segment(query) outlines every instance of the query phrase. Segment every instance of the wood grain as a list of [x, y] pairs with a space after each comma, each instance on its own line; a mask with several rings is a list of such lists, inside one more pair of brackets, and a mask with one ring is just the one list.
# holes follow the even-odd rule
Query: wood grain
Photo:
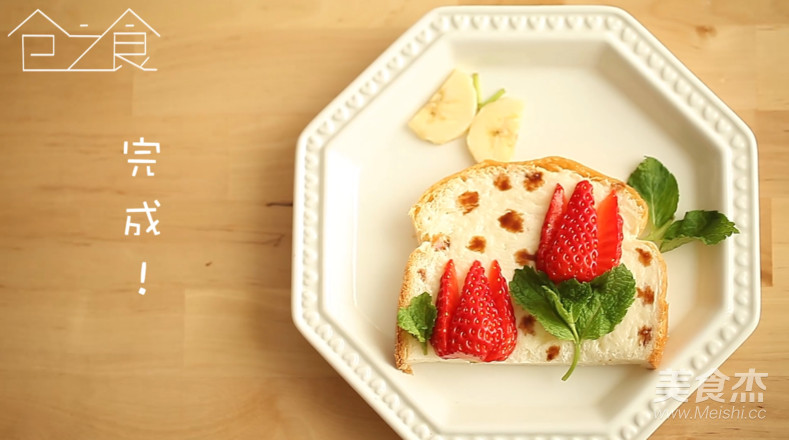
[[[150, 75], [128, 67], [114, 73], [22, 73], [18, 37], [0, 38], [0, 188], [3, 205], [0, 217], [0, 439], [285, 439], [396, 438], [394, 433], [297, 333], [290, 319], [290, 271], [293, 165], [295, 139], [309, 120], [421, 15], [434, 7], [455, 1], [328, 1], [322, 0], [193, 2], [189, 1], [71, 2], [43, 0], [35, 4], [68, 30], [78, 32], [81, 22], [100, 29], [130, 6], [163, 35], [150, 43], [159, 72]], [[720, 369], [730, 376], [752, 368], [767, 373], [763, 420], [668, 420], [653, 438], [784, 438], [789, 418], [789, 319], [789, 233], [781, 219], [789, 214], [789, 47], [789, 1], [668, 1], [612, 2], [633, 14], [754, 129], [759, 142], [762, 219], [762, 320], [754, 334]], [[132, 178], [122, 152], [123, 141], [144, 138], [162, 143], [153, 179]], [[124, 237], [125, 209], [160, 199], [160, 236]], [[0, 3], [0, 28], [9, 32], [34, 9], [28, 1], [9, 0]], [[138, 295], [139, 265], [148, 262], [145, 296]]]

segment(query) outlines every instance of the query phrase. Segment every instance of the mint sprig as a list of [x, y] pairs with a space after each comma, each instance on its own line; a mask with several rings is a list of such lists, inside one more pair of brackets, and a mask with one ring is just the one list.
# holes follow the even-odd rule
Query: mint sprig
[[433, 305], [431, 296], [428, 292], [425, 292], [413, 298], [408, 306], [399, 308], [397, 319], [399, 327], [415, 337], [422, 345], [424, 354], [427, 354], [427, 342], [430, 338], [434, 327], [437, 315], [437, 308]]
[[547, 332], [561, 340], [574, 341], [574, 351], [572, 364], [561, 380], [567, 380], [575, 369], [580, 357], [580, 349], [583, 341], [596, 339], [611, 332], [621, 322], [635, 298], [636, 289], [633, 274], [623, 265], [619, 265], [587, 283], [572, 279], [556, 284], [551, 281], [545, 273], [528, 266], [515, 270], [513, 278], [509, 285], [511, 295], [516, 302], [534, 315]]
[[627, 183], [637, 191], [648, 205], [649, 213], [649, 220], [648, 227], [643, 238], [655, 242], [659, 247], [661, 252], [667, 252], [687, 243], [698, 240], [708, 245], [716, 244], [735, 233], [739, 233], [735, 225], [723, 214], [716, 211], [695, 210], [687, 212], [682, 220], [674, 220], [679, 198], [679, 191], [676, 178], [664, 165], [655, 158], [647, 157], [638, 166], [630, 176]]

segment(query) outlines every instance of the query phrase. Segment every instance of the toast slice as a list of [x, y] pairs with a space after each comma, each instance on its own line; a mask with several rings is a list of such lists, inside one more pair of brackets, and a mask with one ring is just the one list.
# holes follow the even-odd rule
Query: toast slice
[[[667, 336], [666, 269], [664, 261], [655, 243], [637, 239], [648, 223], [648, 206], [635, 190], [624, 183], [565, 158], [549, 157], [532, 161], [507, 163], [486, 161], [443, 179], [428, 189], [409, 212], [420, 244], [409, 256], [399, 297], [399, 307], [407, 306], [412, 298], [428, 291], [435, 301], [444, 267], [449, 259], [454, 259], [458, 274], [465, 274], [476, 259], [488, 268], [493, 260], [498, 261], [507, 280], [511, 281], [516, 268], [534, 264], [543, 223], [553, 191], [559, 182], [570, 195], [578, 182], [585, 179], [592, 183], [596, 204], [614, 189], [617, 193], [623, 223], [622, 262], [632, 272], [636, 282], [637, 296], [624, 318], [612, 332], [596, 340], [582, 342], [579, 365], [640, 364], [648, 368], [658, 368]], [[506, 360], [494, 363], [570, 365], [573, 353], [573, 342], [559, 340], [547, 332], [535, 318], [515, 302], [515, 318], [519, 330], [515, 350]], [[441, 359], [430, 346], [426, 355], [418, 341], [402, 329], [397, 328], [395, 363], [398, 369], [410, 373], [412, 364], [427, 362], [467, 362]]]

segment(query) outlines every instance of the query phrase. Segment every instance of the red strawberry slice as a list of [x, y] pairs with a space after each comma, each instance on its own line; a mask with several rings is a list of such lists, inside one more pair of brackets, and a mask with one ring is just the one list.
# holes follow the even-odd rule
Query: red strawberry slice
[[437, 312], [437, 316], [431, 339], [431, 343], [438, 356], [444, 357], [450, 354], [448, 347], [449, 341], [449, 329], [453, 314], [459, 302], [459, 290], [454, 263], [451, 258], [446, 265], [440, 283], [439, 291], [436, 302]]
[[570, 199], [565, 212], [560, 221], [557, 229], [541, 264], [550, 279], [557, 283], [572, 278], [582, 282], [588, 282], [598, 275], [598, 230], [597, 213], [594, 207], [594, 200], [592, 186], [589, 181], [583, 180], [577, 184]]
[[597, 208], [598, 242], [598, 275], [606, 272], [619, 264], [622, 255], [623, 227], [623, 220], [619, 212], [617, 195], [613, 190], [605, 199], [600, 202]]
[[480, 262], [476, 260], [467, 274], [460, 301], [456, 309], [450, 325], [449, 352], [449, 358], [475, 359], [481, 361], [489, 361], [489, 354], [502, 344], [501, 320], [490, 290], [490, 285], [485, 275], [485, 271]]
[[489, 281], [492, 298], [498, 312], [500, 319], [500, 327], [502, 330], [502, 340], [501, 344], [490, 352], [486, 360], [491, 361], [503, 361], [512, 353], [515, 347], [517, 339], [517, 332], [513, 307], [508, 287], [508, 283], [501, 273], [501, 267], [495, 259], [492, 264], [489, 277]]
[[549, 205], [542, 228], [540, 241], [539, 243], [536, 262], [537, 269], [545, 272], [544, 264], [550, 245], [552, 244], [556, 229], [564, 211], [564, 191], [561, 185], [557, 184]]

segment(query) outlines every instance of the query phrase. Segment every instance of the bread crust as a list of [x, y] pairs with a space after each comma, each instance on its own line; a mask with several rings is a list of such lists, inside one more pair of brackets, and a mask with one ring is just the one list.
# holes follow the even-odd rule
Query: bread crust
[[[397, 368], [406, 373], [413, 374], [410, 364], [407, 362], [409, 346], [408, 341], [408, 333], [396, 325], [395, 364]], [[413, 272], [410, 270], [413, 266], [419, 252], [421, 248], [416, 248], [410, 255], [404, 271], [403, 281], [398, 301], [398, 309], [408, 306], [408, 292], [413, 281]]]
[[[438, 196], [447, 183], [455, 179], [465, 179], [481, 170], [498, 167], [508, 167], [540, 168], [553, 172], [567, 170], [577, 173], [583, 178], [607, 184], [618, 191], [624, 191], [638, 206], [641, 213], [635, 236], [641, 235], [648, 223], [648, 206], [636, 190], [620, 180], [607, 176], [572, 160], [556, 156], [552, 156], [528, 161], [506, 163], [488, 160], [477, 164], [439, 180], [425, 191], [409, 212], [420, 243], [429, 242], [431, 239], [419, 221], [419, 211]], [[647, 366], [653, 369], [658, 367], [661, 361], [668, 333], [668, 305], [666, 301], [667, 277], [665, 262], [655, 244], [651, 242], [643, 242], [653, 249], [653, 255], [657, 256], [656, 261], [662, 266], [662, 275], [660, 292], [656, 299], [660, 325], [654, 338], [653, 350], [647, 360]], [[414, 374], [407, 360], [409, 353], [408, 333], [397, 327], [394, 357], [396, 367], [405, 373]], [[409, 256], [405, 271], [398, 301], [398, 308], [408, 306], [408, 293], [413, 282], [413, 273], [411, 269], [422, 250], [418, 247]]]
[[667, 270], [665, 261], [660, 253], [658, 246], [651, 242], [642, 242], [651, 246], [653, 250], [653, 255], [658, 256], [657, 261], [661, 266], [661, 271], [662, 275], [661, 280], [660, 292], [656, 300], [656, 306], [658, 309], [660, 326], [654, 339], [653, 350], [648, 359], [649, 368], [656, 369], [659, 365], [662, 359], [664, 350], [668, 337], [668, 304], [666, 300], [667, 286]]

